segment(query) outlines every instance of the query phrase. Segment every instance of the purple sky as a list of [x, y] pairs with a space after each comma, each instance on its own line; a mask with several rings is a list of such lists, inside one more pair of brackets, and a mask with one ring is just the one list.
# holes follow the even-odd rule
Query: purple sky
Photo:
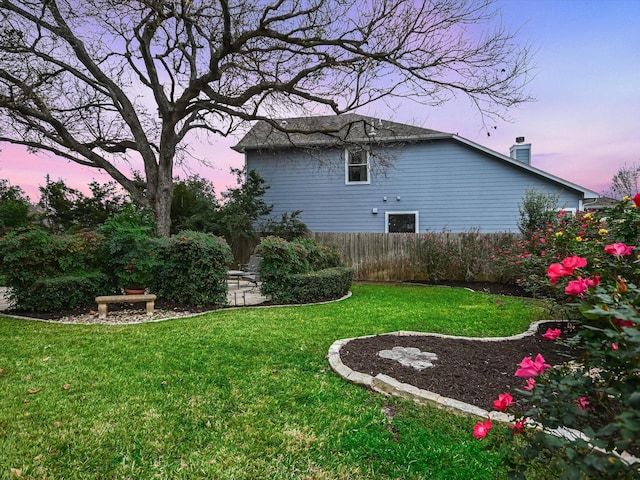
[[[606, 191], [613, 175], [624, 165], [640, 165], [640, 30], [636, 21], [640, 16], [640, 0], [498, 0], [503, 23], [510, 28], [520, 29], [519, 38], [525, 43], [531, 43], [536, 51], [534, 76], [528, 87], [536, 101], [510, 111], [511, 123], [499, 122], [489, 138], [469, 101], [461, 98], [438, 108], [420, 106], [408, 101], [393, 107], [377, 106], [358, 112], [386, 119], [454, 133], [506, 155], [517, 136], [524, 136], [532, 146], [532, 165], [569, 181], [598, 192]], [[47, 172], [53, 180], [62, 178], [68, 186], [86, 191], [86, 185], [93, 179], [103, 183], [111, 179], [105, 174], [57, 158], [28, 154], [20, 147], [4, 144], [0, 153], [0, 176], [21, 187], [36, 202], [39, 197], [38, 186], [43, 184]], [[208, 168], [192, 161], [189, 171], [177, 169], [175, 174], [184, 178], [190, 173], [197, 173], [213, 182], [218, 194], [234, 184], [234, 177], [229, 174], [229, 166], [241, 168], [243, 156], [229, 149], [239, 138], [221, 138], [197, 148], [197, 153], [213, 166]]]

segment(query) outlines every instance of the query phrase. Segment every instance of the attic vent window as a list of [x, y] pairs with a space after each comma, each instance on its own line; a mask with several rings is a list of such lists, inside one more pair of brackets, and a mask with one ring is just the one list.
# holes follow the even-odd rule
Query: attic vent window
[[358, 147], [350, 147], [345, 150], [345, 166], [346, 184], [370, 184], [370, 176], [369, 153], [366, 149]]

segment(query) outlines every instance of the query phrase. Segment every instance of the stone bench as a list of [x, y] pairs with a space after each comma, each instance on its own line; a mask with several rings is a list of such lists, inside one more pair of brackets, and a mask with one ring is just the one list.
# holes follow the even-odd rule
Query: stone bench
[[154, 311], [154, 303], [156, 298], [156, 294], [136, 294], [132, 295], [119, 295], [99, 296], [94, 299], [98, 305], [98, 310], [99, 318], [102, 319], [106, 318], [107, 314], [107, 305], [110, 303], [133, 303], [146, 302], [146, 311], [147, 315], [152, 315]]

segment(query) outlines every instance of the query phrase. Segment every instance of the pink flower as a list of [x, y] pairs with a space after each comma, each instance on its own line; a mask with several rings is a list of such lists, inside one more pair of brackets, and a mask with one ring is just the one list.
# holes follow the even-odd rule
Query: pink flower
[[531, 357], [525, 357], [518, 366], [522, 367], [515, 372], [515, 376], [523, 378], [534, 377], [543, 373], [547, 369], [551, 368], [551, 366], [545, 363], [545, 361], [542, 355], [539, 353], [533, 361]]
[[616, 343], [612, 343], [611, 347], [613, 351], [617, 351], [619, 348], [617, 344]]
[[567, 257], [562, 261], [563, 266], [567, 268], [572, 270], [576, 268], [581, 268], [587, 266], [587, 261], [585, 258], [573, 255], [575, 256]]
[[568, 282], [568, 283], [565, 289], [565, 294], [573, 296], [582, 295], [588, 288], [587, 280], [581, 277], [577, 277], [579, 279]]
[[473, 436], [478, 439], [480, 439], [484, 438], [492, 427], [492, 423], [488, 418], [484, 423], [479, 421], [474, 427]]
[[640, 207], [640, 193], [638, 193], [633, 197], [633, 201], [636, 206]]
[[592, 279], [586, 279], [587, 285], [590, 289], [591, 288], [597, 287], [600, 283], [600, 277], [597, 273]]
[[614, 318], [614, 322], [617, 326], [621, 328], [624, 327], [628, 327], [632, 328], [636, 326], [635, 325], [632, 320], [624, 320], [616, 318]]
[[535, 387], [536, 383], [535, 379], [531, 378], [528, 378], [526, 384], [523, 388], [524, 390], [531, 391]]
[[525, 423], [524, 420], [520, 419], [520, 420], [515, 421], [514, 425], [510, 427], [512, 431], [513, 434], [521, 434], [525, 427]]
[[563, 265], [559, 263], [554, 263], [549, 266], [547, 272], [547, 276], [550, 278], [552, 286], [556, 284], [558, 278], [571, 275], [573, 274], [573, 269], [568, 268]]
[[590, 404], [587, 398], [588, 397], [583, 396], [576, 400], [576, 403], [579, 409], [585, 411], [591, 411], [594, 409], [591, 407], [589, 407]]
[[619, 257], [622, 256], [629, 256], [632, 252], [635, 247], [633, 246], [629, 246], [624, 243], [613, 243], [615, 244], [606, 245], [604, 248], [605, 252]]
[[550, 328], [541, 336], [544, 338], [548, 340], [554, 341], [558, 339], [562, 333], [560, 329], [550, 329]]
[[498, 399], [494, 400], [493, 405], [495, 409], [502, 412], [506, 411], [507, 407], [513, 405], [513, 397], [508, 393], [503, 394], [499, 394]]

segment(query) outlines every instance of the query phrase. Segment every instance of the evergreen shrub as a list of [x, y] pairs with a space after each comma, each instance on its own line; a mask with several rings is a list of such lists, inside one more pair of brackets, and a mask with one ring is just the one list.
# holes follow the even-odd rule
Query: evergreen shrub
[[[262, 257], [259, 274], [262, 281], [261, 292], [276, 303], [304, 303], [324, 300], [343, 296], [345, 291], [342, 287], [343, 274], [337, 275], [334, 271], [320, 276], [317, 272], [338, 267], [344, 267], [336, 251], [326, 246], [320, 246], [310, 239], [300, 239], [288, 241], [278, 237], [271, 236], [264, 239], [258, 246], [256, 252]], [[346, 286], [347, 292], [353, 278], [353, 270]], [[305, 275], [315, 271], [316, 275]], [[329, 289], [332, 293], [326, 293]]]
[[[80, 233], [73, 235], [54, 235], [40, 229], [12, 231], [0, 239], [0, 268], [5, 278], [6, 285], [9, 289], [9, 297], [15, 308], [23, 310], [37, 310], [52, 309], [44, 298], [46, 291], [58, 292], [66, 287], [56, 285], [54, 279], [63, 278], [62, 285], [69, 282], [77, 284], [78, 292], [67, 299], [63, 298], [51, 299], [60, 308], [72, 308], [78, 305], [78, 299], [91, 284], [103, 285], [103, 278], [97, 274], [103, 270], [101, 251], [102, 236], [92, 233]], [[59, 297], [61, 293], [51, 293]], [[53, 281], [52, 285], [47, 284], [49, 280]], [[78, 277], [76, 281], [67, 280]]]
[[226, 304], [227, 295], [226, 273], [229, 265], [232, 261], [231, 249], [224, 239], [208, 233], [189, 231], [181, 231], [170, 238], [165, 247], [158, 250], [158, 254], [162, 261], [156, 269], [156, 287], [159, 298], [175, 301], [196, 306], [201, 306], [217, 304]]
[[95, 302], [96, 292], [109, 293], [109, 277], [102, 272], [92, 272], [81, 276], [69, 276], [45, 278], [37, 281], [28, 290], [14, 290], [11, 296], [16, 300], [21, 309], [32, 311], [52, 312], [84, 306]]

